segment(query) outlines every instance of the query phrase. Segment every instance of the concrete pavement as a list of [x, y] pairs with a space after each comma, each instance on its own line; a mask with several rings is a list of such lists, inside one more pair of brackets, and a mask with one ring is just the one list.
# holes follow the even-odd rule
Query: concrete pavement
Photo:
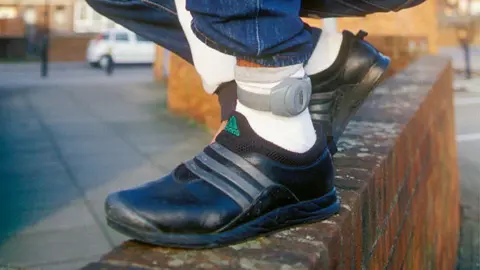
[[456, 122], [458, 149], [458, 162], [460, 171], [461, 187], [461, 201], [463, 212], [458, 269], [465, 270], [480, 269], [480, 167], [480, 123], [479, 119], [480, 111], [480, 93], [457, 92], [455, 101], [456, 107]]
[[[465, 68], [465, 63], [464, 54], [463, 50], [459, 47], [444, 47], [439, 49], [439, 53], [446, 56], [450, 57], [452, 60], [452, 64], [455, 69], [460, 70], [464, 70]], [[471, 49], [470, 53], [471, 59], [471, 67], [473, 71], [480, 72], [480, 46], [472, 46]]]
[[[31, 73], [10, 72], [7, 79], [5, 73], [0, 73], [0, 211], [0, 269], [5, 265], [35, 269], [77, 269], [105, 253], [127, 238], [107, 228], [104, 219], [103, 200], [108, 193], [156, 179], [170, 170], [173, 166], [197, 153], [210, 140], [210, 135], [198, 128], [188, 124], [184, 119], [171, 116], [165, 110], [165, 87], [152, 83], [150, 70], [123, 69], [116, 73], [113, 78], [108, 78], [97, 70], [71, 68], [70, 72], [64, 71], [52, 72], [52, 77], [43, 84], [34, 84], [34, 79], [15, 82], [11, 77], [34, 77]], [[89, 74], [88, 80], [83, 82], [77, 78]], [[59, 74], [65, 75], [61, 77], [54, 77]]]

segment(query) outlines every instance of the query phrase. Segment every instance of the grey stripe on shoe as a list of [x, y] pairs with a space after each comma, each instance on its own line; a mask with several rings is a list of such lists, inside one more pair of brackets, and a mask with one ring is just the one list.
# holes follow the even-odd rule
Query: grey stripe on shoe
[[335, 96], [336, 90], [328, 92], [314, 93], [313, 93], [311, 97], [311, 100], [329, 100], [333, 98]]
[[233, 200], [244, 210], [251, 206], [252, 199], [247, 197], [230, 184], [221, 178], [214, 175], [204, 170], [197, 165], [196, 165], [194, 160], [189, 160], [184, 163], [188, 170], [189, 170], [203, 180], [209, 183], [220, 190], [229, 197]]
[[332, 91], [328, 92], [324, 92], [312, 94], [311, 103], [310, 101], [309, 109], [311, 116], [312, 120], [317, 121], [326, 121], [330, 122], [331, 120], [330, 111], [334, 103], [334, 97], [337, 91]]
[[254, 199], [262, 192], [235, 172], [229, 168], [213, 159], [203, 152], [202, 152], [196, 156], [196, 159], [204, 165], [211, 169], [213, 171], [219, 174], [231, 183], [239, 188], [245, 192], [253, 199]]
[[276, 184], [272, 181], [254, 166], [247, 161], [243, 158], [221, 145], [217, 143], [214, 143], [208, 146], [218, 154], [231, 162], [242, 169], [246, 173], [259, 183], [259, 184], [265, 188], [269, 187]]

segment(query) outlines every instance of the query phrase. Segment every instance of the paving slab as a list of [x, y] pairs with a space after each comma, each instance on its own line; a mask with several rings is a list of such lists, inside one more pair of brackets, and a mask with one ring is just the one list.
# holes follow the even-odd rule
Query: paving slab
[[99, 256], [94, 256], [96, 257], [87, 258], [79, 260], [75, 260], [66, 262], [63, 262], [51, 264], [38, 265], [30, 267], [29, 266], [29, 270], [76, 270], [80, 269], [85, 266], [90, 262], [93, 260], [97, 259], [98, 261]]
[[0, 264], [7, 264], [26, 267], [41, 264], [53, 263], [61, 261], [88, 258], [99, 255], [109, 250], [111, 247], [100, 230], [97, 225], [81, 227], [64, 230], [56, 230], [51, 232], [33, 233], [26, 233], [17, 235], [11, 238], [0, 247]]
[[109, 138], [105, 137], [97, 138], [90, 138], [86, 137], [73, 139], [61, 139], [57, 140], [57, 144], [63, 157], [67, 159], [70, 157], [74, 157], [95, 156], [100, 155], [104, 156], [108, 155], [112, 156], [131, 155], [135, 150], [123, 140], [121, 138], [113, 136]]
[[75, 123], [65, 122], [57, 123], [51, 124], [46, 124], [52, 135], [56, 140], [64, 140], [79, 139], [77, 138], [84, 139], [111, 138], [114, 136], [114, 132], [105, 124], [100, 122]]
[[137, 170], [146, 164], [150, 164], [150, 161], [146, 158], [135, 152], [131, 152], [131, 153], [123, 155], [107, 154], [87, 156], [71, 157], [65, 159], [73, 175], [78, 186], [84, 190], [87, 190], [95, 188], [109, 182], [115, 181], [121, 178], [125, 175]]
[[[152, 78], [150, 73], [146, 76], [127, 70], [121, 70], [110, 78], [77, 65], [64, 65], [44, 81], [31, 77], [20, 81], [22, 66], [16, 66], [11, 72], [0, 72], [0, 80], [3, 84], [0, 90], [0, 180], [0, 212], [8, 218], [0, 219], [0, 265], [25, 266], [31, 269], [78, 269], [128, 238], [110, 229], [105, 222], [103, 204], [106, 196], [112, 192], [133, 187], [158, 178], [167, 173], [181, 161], [193, 157], [210, 139], [210, 135], [182, 118], [173, 116], [166, 111], [165, 87], [141, 78]], [[60, 70], [68, 67], [72, 68], [67, 71]], [[29, 65], [24, 72], [31, 70]]]
[[[96, 225], [96, 222], [90, 211], [87, 207], [83, 198], [81, 198], [72, 201], [61, 208], [45, 216], [41, 219], [37, 219], [37, 222], [31, 225], [25, 229], [22, 233], [36, 233], [49, 232], [59, 230], [68, 230], [74, 228], [87, 227]], [[42, 214], [42, 211], [36, 211], [39, 212]]]

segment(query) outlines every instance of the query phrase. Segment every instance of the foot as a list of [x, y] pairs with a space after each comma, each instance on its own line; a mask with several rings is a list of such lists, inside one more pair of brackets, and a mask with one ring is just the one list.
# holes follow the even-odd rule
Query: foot
[[344, 30], [342, 44], [337, 58], [331, 66], [325, 70], [319, 73], [310, 76], [312, 83], [312, 98], [310, 102], [309, 108], [313, 122], [318, 132], [319, 129], [326, 134], [331, 154], [336, 154], [336, 143], [344, 131], [349, 121], [355, 114], [360, 106], [366, 99], [375, 87], [381, 82], [390, 62], [389, 58], [383, 55], [370, 44], [362, 39], [366, 36], [366, 32], [361, 31], [356, 35]]
[[232, 244], [292, 226], [322, 220], [338, 212], [340, 207], [333, 184], [334, 172], [331, 156], [323, 139], [319, 139], [311, 149], [301, 154], [288, 151], [263, 139], [255, 133], [244, 116], [235, 111], [226, 128], [217, 137], [216, 142], [208, 146], [193, 159], [185, 162], [168, 175], [159, 180], [137, 188], [116, 193], [109, 196], [106, 202], [106, 212], [108, 224], [118, 231], [140, 241], [161, 246], [187, 248], [210, 248]]

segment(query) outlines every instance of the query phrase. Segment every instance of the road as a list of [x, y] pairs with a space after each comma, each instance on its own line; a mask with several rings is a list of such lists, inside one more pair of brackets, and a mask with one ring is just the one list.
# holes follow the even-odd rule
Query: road
[[49, 65], [49, 75], [47, 79], [40, 78], [40, 65], [37, 63], [29, 63], [27, 64], [0, 64], [0, 86], [30, 87], [39, 86], [45, 87], [49, 86], [88, 85], [111, 85], [116, 83], [121, 84], [125, 83], [130, 84], [148, 82], [152, 80], [152, 71], [151, 66], [146, 65], [130, 66], [120, 66], [116, 68], [113, 77], [109, 77], [100, 69], [91, 68], [85, 63], [53, 63]]
[[456, 111], [456, 127], [458, 147], [458, 162], [460, 171], [461, 187], [461, 200], [463, 212], [459, 269], [465, 270], [480, 269], [480, 119], [480, 93], [457, 92], [455, 97]]

